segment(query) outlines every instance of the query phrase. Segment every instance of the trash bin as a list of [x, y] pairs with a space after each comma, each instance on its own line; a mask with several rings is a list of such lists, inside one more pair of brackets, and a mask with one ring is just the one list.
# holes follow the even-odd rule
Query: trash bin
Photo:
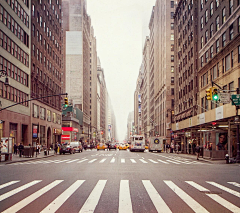
[[44, 153], [44, 155], [48, 156], [47, 155], [47, 150], [45, 148]]

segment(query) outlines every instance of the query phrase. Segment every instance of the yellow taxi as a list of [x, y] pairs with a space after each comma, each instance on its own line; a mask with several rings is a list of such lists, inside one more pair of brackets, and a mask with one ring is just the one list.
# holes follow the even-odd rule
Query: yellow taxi
[[148, 145], [145, 145], [145, 149], [148, 149]]
[[129, 144], [125, 144], [127, 147], [129, 150]]
[[107, 145], [103, 144], [104, 143], [99, 143], [97, 146], [97, 151], [102, 150], [103, 150], [107, 149]]
[[126, 144], [120, 144], [119, 146], [119, 150], [127, 150], [128, 146], [127, 148]]

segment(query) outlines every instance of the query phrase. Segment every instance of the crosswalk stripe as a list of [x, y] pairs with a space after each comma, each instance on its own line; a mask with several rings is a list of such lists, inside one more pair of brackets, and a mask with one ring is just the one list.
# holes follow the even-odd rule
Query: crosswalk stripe
[[143, 184], [155, 207], [158, 213], [167, 213], [172, 212], [162, 198], [156, 190], [150, 181], [151, 180], [142, 180]]
[[158, 161], [166, 164], [170, 164], [167, 162], [163, 161], [159, 159], [157, 159]]
[[132, 208], [132, 204], [131, 200], [129, 184], [129, 180], [121, 180], [120, 183], [119, 201], [119, 206], [118, 213], [131, 213], [133, 212]]
[[149, 163], [145, 161], [146, 160], [140, 159], [139, 160], [143, 163]]
[[151, 162], [154, 163], [159, 163], [151, 159], [147, 159]]
[[98, 159], [94, 159], [90, 161], [87, 163], [92, 163]]
[[69, 197], [80, 187], [85, 180], [78, 180], [74, 183], [60, 195], [45, 208], [41, 211], [41, 213], [54, 212], [56, 212]]
[[114, 163], [115, 162], [115, 158], [113, 157], [110, 162], [110, 163]]
[[16, 183], [20, 181], [19, 180], [17, 181], [11, 181], [7, 183], [0, 185], [0, 189], [4, 188], [11, 185]]
[[121, 159], [121, 163], [125, 163], [125, 159]]
[[43, 194], [47, 192], [57, 185], [63, 181], [64, 180], [55, 180], [55, 181], [49, 184], [43, 188], [41, 189], [29, 196], [12, 206], [1, 213], [9, 213], [16, 212], [23, 208], [35, 200], [39, 197], [43, 195]]
[[107, 160], [106, 159], [107, 158], [102, 159], [99, 163], [103, 163]]
[[205, 181], [208, 183], [212, 185], [225, 191], [236, 196], [240, 198], [240, 193], [231, 189], [228, 188], [217, 183], [210, 181]]
[[233, 185], [237, 187], [240, 187], [240, 184], [235, 182], [226, 182]]
[[[206, 195], [224, 207], [233, 212], [240, 212], [240, 208], [239, 208], [228, 201], [219, 196], [220, 195], [214, 194], [210, 194], [206, 193]], [[195, 188], [202, 192], [209, 192], [209, 190], [192, 181], [184, 181], [189, 184]]]
[[103, 190], [107, 181], [108, 180], [99, 180], [97, 184], [94, 188], [90, 195], [79, 212], [80, 213], [90, 213], [94, 212], [95, 209], [98, 203]]
[[82, 160], [77, 162], [77, 163], [81, 163], [89, 159], [84, 159]]
[[136, 163], [137, 162], [133, 159], [130, 159], [132, 163]]
[[200, 213], [209, 212], [197, 202], [181, 189], [171, 181], [163, 181], [182, 199], [190, 208], [192, 208], [193, 211], [197, 213]]
[[81, 159], [76, 159], [71, 161], [65, 162], [67, 163], [71, 163], [79, 160]]
[[70, 160], [71, 159], [67, 159], [65, 160], [55, 160], [57, 161], [53, 163], [60, 163], [65, 162]]
[[20, 191], [24, 191], [23, 190], [28, 188], [42, 181], [40, 180], [37, 180], [33, 181], [22, 186], [8, 192], [0, 196], [0, 201], [1, 201], [11, 196], [20, 192]]
[[169, 160], [165, 160], [167, 161], [175, 164], [180, 164], [180, 163], [173, 161]]

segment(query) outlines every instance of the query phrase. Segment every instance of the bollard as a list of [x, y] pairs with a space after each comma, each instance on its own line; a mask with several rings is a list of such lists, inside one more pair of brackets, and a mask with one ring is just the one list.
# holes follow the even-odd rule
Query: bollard
[[227, 153], [225, 156], [226, 164], [229, 164], [229, 155]]

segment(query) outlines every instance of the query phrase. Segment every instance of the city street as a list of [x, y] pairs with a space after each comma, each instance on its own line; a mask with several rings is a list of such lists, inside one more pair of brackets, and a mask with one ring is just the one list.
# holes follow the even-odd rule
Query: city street
[[57, 155], [49, 158], [39, 159], [23, 162], [17, 162], [9, 164], [1, 164], [0, 167], [1, 178], [0, 183], [0, 212], [74, 212], [129, 213], [134, 212], [139, 213], [144, 212], [148, 213], [159, 212], [182, 212], [186, 213], [191, 212], [240, 212], [240, 183], [239, 179], [240, 175], [240, 169], [239, 164], [218, 164], [192, 158], [186, 158], [178, 154], [139, 152], [129, 152], [129, 150], [103, 151], [90, 150], [74, 154]]

